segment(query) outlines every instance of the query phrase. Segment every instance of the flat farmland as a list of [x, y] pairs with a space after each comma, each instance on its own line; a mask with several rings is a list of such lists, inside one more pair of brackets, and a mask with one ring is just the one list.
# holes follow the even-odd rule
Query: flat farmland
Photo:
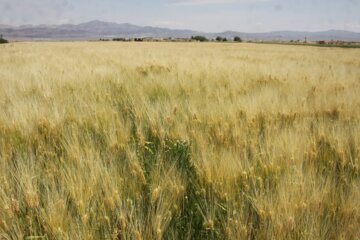
[[241, 43], [144, 43], [84, 42], [25, 42], [0, 45], [0, 239], [267, 239], [360, 239], [360, 49], [352, 49]]

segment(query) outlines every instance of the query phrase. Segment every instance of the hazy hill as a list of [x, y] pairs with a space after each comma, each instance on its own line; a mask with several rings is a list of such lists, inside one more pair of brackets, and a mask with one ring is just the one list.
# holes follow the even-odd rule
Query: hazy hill
[[79, 24], [49, 25], [32, 25], [12, 26], [0, 24], [0, 34], [10, 39], [75, 39], [92, 39], [118, 37], [189, 37], [193, 35], [203, 35], [209, 38], [214, 38], [217, 36], [232, 38], [238, 36], [248, 40], [303, 40], [306, 38], [309, 40], [337, 40], [360, 41], [360, 33], [352, 32], [348, 31], [332, 30], [320, 32], [277, 31], [262, 33], [249, 33], [229, 31], [218, 33], [208, 33], [189, 30], [179, 30], [147, 26], [139, 26], [127, 23], [120, 24], [111, 22], [105, 22], [97, 20]]
[[246, 33], [242, 32], [228, 31], [220, 33], [208, 34], [211, 37], [219, 36], [231, 38], [235, 36], [239, 36], [246, 39], [263, 40], [303, 40], [307, 37], [307, 40], [341, 40], [356, 41], [360, 41], [360, 33], [353, 32], [349, 31], [335, 30], [328, 30], [330, 31], [312, 32], [288, 31], [277, 31], [261, 33]]

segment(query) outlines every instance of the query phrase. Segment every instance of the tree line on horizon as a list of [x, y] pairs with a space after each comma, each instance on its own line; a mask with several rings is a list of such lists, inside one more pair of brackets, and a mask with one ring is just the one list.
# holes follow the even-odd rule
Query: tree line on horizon
[[[199, 42], [205, 42], [210, 40], [204, 36], [193, 36], [192, 35], [191, 40], [201, 41]], [[218, 36], [214, 39], [218, 42], [225, 42], [230, 41], [229, 39], [225, 37]], [[235, 36], [232, 40], [235, 42], [240, 42], [244, 41], [238, 36]]]
[[[220, 42], [225, 42], [229, 41], [238, 42], [243, 42], [243, 41], [239, 36], [235, 36], [233, 39], [229, 39], [225, 37], [223, 37], [219, 36], [215, 38], [215, 41]], [[197, 36], [191, 36], [190, 38], [186, 38], [189, 40], [201, 42], [207, 42], [212, 40], [207, 38], [207, 37], [199, 35], [195, 35]], [[115, 37], [117, 38], [112, 38], [112, 41], [133, 41], [131, 40], [138, 41], [142, 41], [147, 38], [137, 38], [129, 39], [121, 37]], [[111, 39], [102, 39], [101, 37], [100, 41], [108, 41]], [[169, 40], [177, 40], [175, 39], [169, 38]]]

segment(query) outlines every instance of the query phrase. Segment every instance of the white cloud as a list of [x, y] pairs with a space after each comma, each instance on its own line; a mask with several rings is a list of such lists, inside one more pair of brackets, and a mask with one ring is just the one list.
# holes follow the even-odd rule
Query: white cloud
[[360, 20], [359, 22], [355, 22], [345, 23], [343, 27], [344, 30], [346, 30], [360, 32]]
[[249, 3], [254, 2], [268, 2], [271, 0], [176, 0], [170, 5], [183, 6], [187, 6], [200, 5], [219, 4], [240, 3], [244, 3], [245, 2]]
[[63, 18], [58, 20], [58, 24], [67, 24], [72, 23], [72, 20], [69, 18]]
[[151, 25], [162, 27], [181, 28], [185, 28], [187, 26], [183, 23], [178, 21], [168, 20], [157, 20], [152, 22], [151, 21]]

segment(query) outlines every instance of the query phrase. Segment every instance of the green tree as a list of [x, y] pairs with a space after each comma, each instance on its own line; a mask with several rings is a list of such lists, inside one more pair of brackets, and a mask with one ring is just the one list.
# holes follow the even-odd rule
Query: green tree
[[205, 42], [209, 40], [205, 37], [203, 36], [202, 36], [192, 36], [191, 39], [194, 40], [202, 42]]
[[234, 42], [242, 42], [242, 40], [239, 36], [235, 36], [234, 38]]
[[4, 39], [2, 34], [1, 36], [0, 34], [0, 44], [8, 43], [8, 40]]

